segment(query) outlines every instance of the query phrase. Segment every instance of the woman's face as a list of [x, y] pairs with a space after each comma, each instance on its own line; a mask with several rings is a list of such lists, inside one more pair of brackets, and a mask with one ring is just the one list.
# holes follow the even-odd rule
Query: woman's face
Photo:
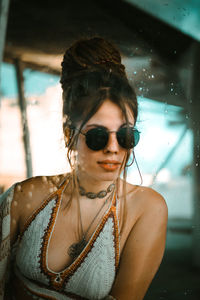
[[[82, 134], [80, 134], [78, 140], [76, 148], [77, 152], [77, 156], [79, 169], [82, 175], [89, 179], [105, 181], [113, 181], [118, 177], [128, 150], [121, 147], [118, 143], [115, 132], [111, 132], [113, 133], [109, 133], [109, 137], [108, 142], [104, 149], [96, 151], [89, 149], [85, 141], [86, 137]], [[89, 130], [98, 126], [105, 127], [109, 131], [118, 131], [119, 128], [127, 125], [125, 119], [121, 110], [118, 106], [109, 100], [105, 100], [99, 109], [84, 126], [81, 132], [85, 133]], [[134, 118], [131, 112], [127, 105], [127, 113], [129, 124], [129, 126], [134, 126]]]

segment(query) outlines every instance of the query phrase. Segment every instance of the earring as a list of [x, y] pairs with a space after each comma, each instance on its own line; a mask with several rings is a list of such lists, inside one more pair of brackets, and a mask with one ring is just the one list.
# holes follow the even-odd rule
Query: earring
[[143, 180], [142, 175], [139, 168], [135, 155], [134, 150], [132, 153], [133, 157], [132, 162], [124, 167], [127, 168], [133, 165], [134, 160], [136, 165], [136, 166], [139, 174], [141, 183], [139, 184], [142, 185], [143, 184]]
[[135, 158], [135, 156], [134, 151], [132, 152], [133, 158], [130, 164], [126, 164], [125, 167], [127, 168], [133, 165]]

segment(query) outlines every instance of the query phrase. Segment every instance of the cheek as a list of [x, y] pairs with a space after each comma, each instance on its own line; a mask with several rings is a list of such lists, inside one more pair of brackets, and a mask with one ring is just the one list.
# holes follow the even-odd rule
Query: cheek
[[85, 142], [84, 137], [80, 137], [77, 143], [77, 147], [76, 148], [78, 161], [79, 165], [84, 165], [89, 164], [92, 160], [93, 162], [93, 157], [95, 153], [89, 149], [88, 148]]
[[86, 150], [78, 153], [78, 165], [81, 170], [88, 173], [92, 172], [92, 170], [95, 171], [97, 166], [96, 163], [98, 160], [97, 156], [96, 158], [96, 153], [88, 153], [91, 151]]

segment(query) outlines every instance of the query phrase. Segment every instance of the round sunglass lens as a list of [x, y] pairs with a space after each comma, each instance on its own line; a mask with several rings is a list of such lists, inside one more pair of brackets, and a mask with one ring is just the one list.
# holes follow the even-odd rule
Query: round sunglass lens
[[97, 151], [105, 148], [106, 145], [108, 140], [108, 134], [105, 129], [101, 128], [96, 128], [89, 130], [86, 134], [86, 143], [89, 149], [90, 148], [92, 150]]
[[120, 146], [126, 149], [129, 149], [133, 147], [133, 142], [132, 133], [130, 136], [130, 133], [127, 128], [122, 128], [118, 130], [117, 135], [118, 142]]
[[126, 128], [121, 128], [117, 133], [117, 138], [120, 145], [122, 147], [126, 149], [129, 149], [134, 148], [137, 144], [139, 140], [139, 132], [137, 129], [129, 128], [124, 127]]

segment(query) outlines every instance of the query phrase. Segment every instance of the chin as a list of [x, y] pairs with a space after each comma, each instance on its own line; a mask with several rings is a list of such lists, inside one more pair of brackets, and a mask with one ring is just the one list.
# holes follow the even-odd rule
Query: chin
[[100, 175], [95, 177], [98, 177], [100, 180], [105, 181], [113, 181], [117, 179], [120, 175], [119, 172], [107, 172], [109, 171], [105, 172], [102, 174], [97, 174]]
[[91, 179], [89, 178], [99, 181], [115, 181], [120, 175], [119, 169], [114, 171], [110, 171], [101, 169], [96, 170], [96, 168], [90, 168], [92, 169], [87, 168], [87, 170], [85, 167], [84, 171], [82, 168], [82, 171], [86, 178], [88, 178], [89, 181]]

